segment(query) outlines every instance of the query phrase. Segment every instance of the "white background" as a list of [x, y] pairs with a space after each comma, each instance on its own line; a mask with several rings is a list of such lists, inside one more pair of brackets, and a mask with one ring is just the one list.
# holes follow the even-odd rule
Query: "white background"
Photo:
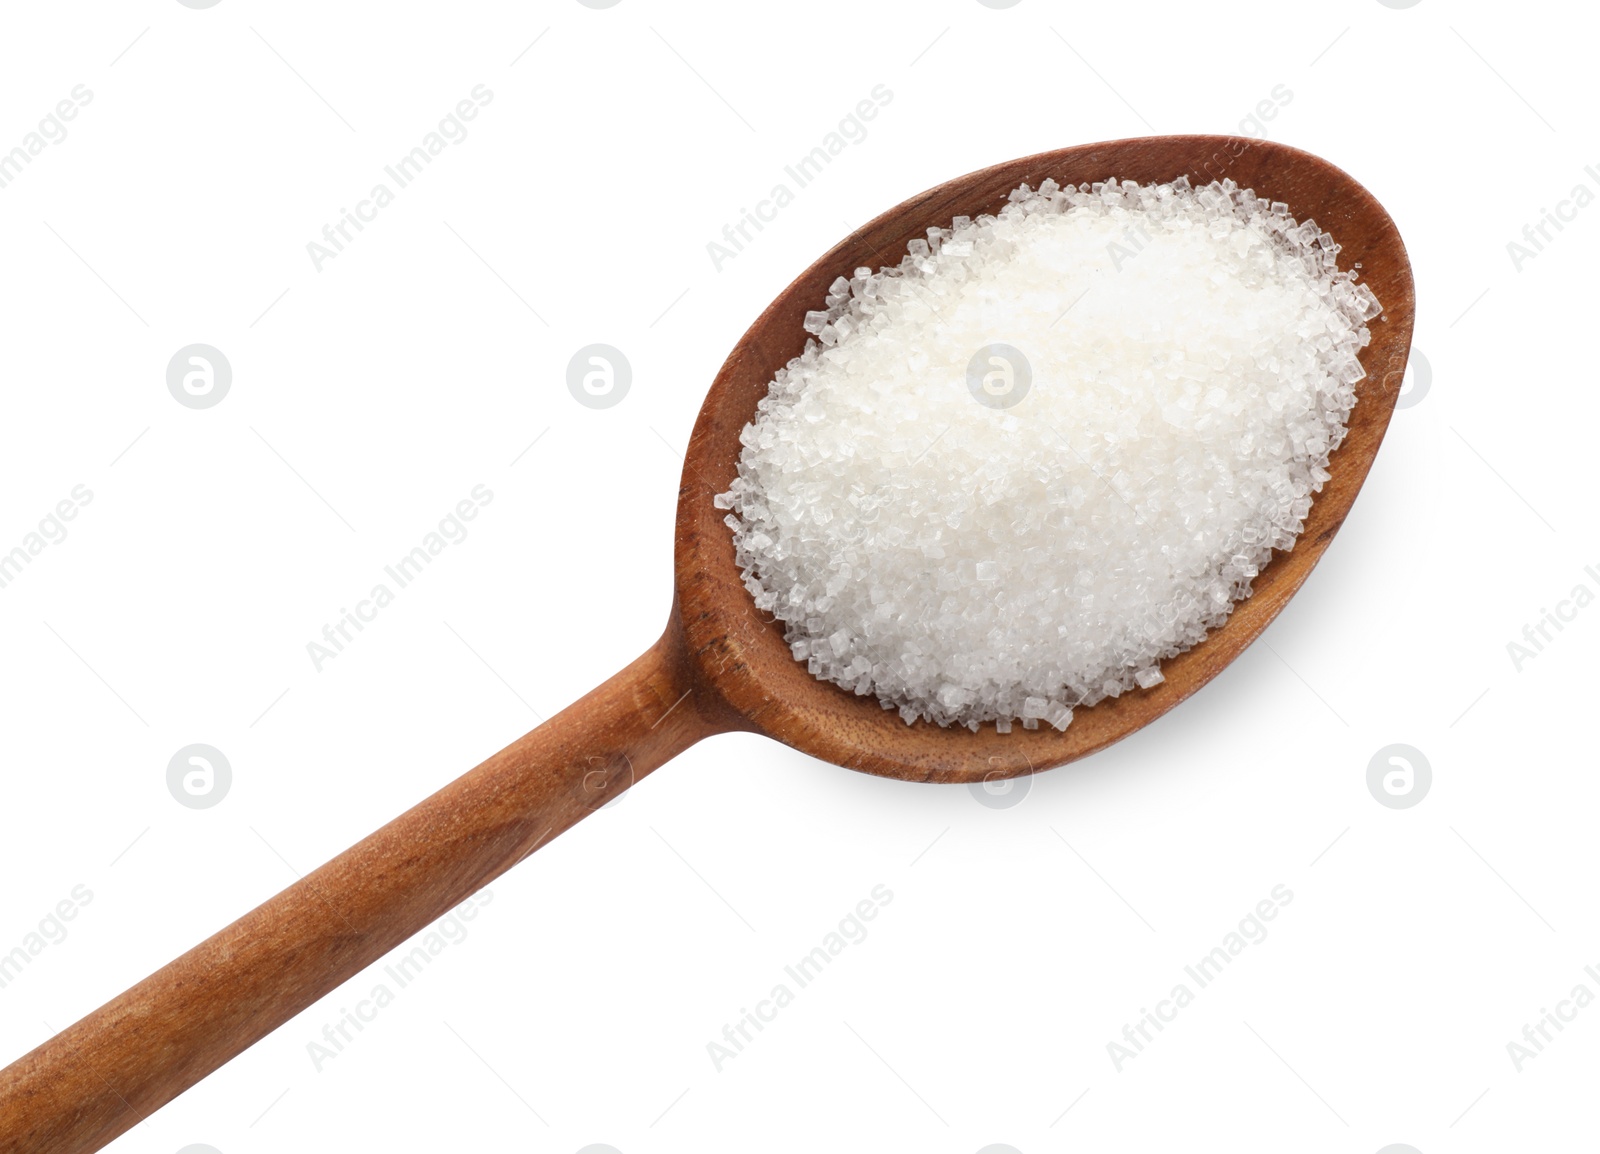
[[[1305, 6], [915, 3], [622, 3], [598, 12], [571, 0], [435, 5], [124, 1], [8, 7], [0, 22], [0, 149], [10, 149], [80, 83], [94, 98], [0, 195], [5, 410], [0, 427], [0, 550], [9, 550], [80, 483], [94, 500], [0, 595], [5, 799], [0, 814], [0, 952], [18, 945], [78, 885], [94, 897], [0, 995], [0, 1060], [18, 1056], [570, 702], [638, 654], [666, 620], [679, 458], [707, 383], [761, 306], [841, 235], [912, 193], [970, 169], [1049, 148], [1151, 132], [1231, 132], [1279, 84], [1293, 93], [1265, 133], [1327, 157], [1365, 182], [1397, 219], [1414, 263], [1430, 390], [1401, 411], [1338, 542], [1265, 638], [1188, 704], [1105, 753], [1034, 779], [1020, 805], [988, 807], [965, 788], [900, 784], [843, 771], [746, 735], [697, 747], [498, 881], [469, 931], [319, 1072], [307, 1045], [384, 978], [374, 967], [116, 1142], [122, 1152], [431, 1149], [683, 1151], [1190, 1149], [1329, 1151], [1571, 1149], [1591, 1127], [1600, 1009], [1588, 1008], [1518, 1073], [1506, 1046], [1600, 963], [1591, 663], [1600, 608], [1587, 608], [1519, 672], [1506, 647], [1600, 564], [1593, 522], [1594, 288], [1600, 209], [1586, 209], [1518, 272], [1505, 246], [1581, 182], [1600, 190], [1591, 21], [1574, 6], [1360, 0]], [[469, 532], [320, 673], [305, 647], [479, 483], [495, 494]], [[895, 896], [858, 942], [719, 1073], [705, 1048], [880, 882]], [[494, 93], [469, 130], [319, 273], [305, 248], [480, 83]], [[1106, 1048], [1278, 884], [1294, 899], [1229, 969], [1119, 1073]], [[855, 143], [720, 272], [705, 248], [880, 83], [894, 98]], [[632, 392], [604, 412], [581, 407], [565, 388], [568, 357], [592, 341], [616, 345], [633, 365]], [[165, 388], [168, 359], [194, 341], [225, 352], [234, 384], [214, 409], [183, 408]], [[234, 783], [213, 809], [179, 806], [164, 779], [173, 752], [200, 741], [226, 753]], [[1434, 781], [1420, 805], [1390, 810], [1367, 791], [1368, 760], [1392, 742], [1423, 751]]]

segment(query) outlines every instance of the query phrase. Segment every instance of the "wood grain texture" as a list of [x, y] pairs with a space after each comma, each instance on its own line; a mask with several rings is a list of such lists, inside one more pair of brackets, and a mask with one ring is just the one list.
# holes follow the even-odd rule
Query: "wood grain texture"
[[[1209, 681], [1254, 639], [1302, 584], [1349, 511], [1388, 425], [1408, 354], [1415, 306], [1410, 268], [1395, 225], [1374, 198], [1344, 172], [1302, 151], [1262, 141], [1210, 136], [1149, 138], [1078, 147], [1016, 160], [958, 178], [913, 198], [849, 236], [806, 271], [765, 310], [727, 358], [702, 408], [687, 454], [678, 503], [674, 609], [662, 639], [628, 668], [536, 730], [0, 1072], [0, 1154], [68, 1154], [96, 1150], [396, 946], [627, 786], [705, 736], [734, 729], [757, 731], [817, 757], [863, 771], [909, 780], [967, 782], [1033, 772], [1090, 754], [1155, 719]], [[803, 348], [802, 314], [821, 303], [828, 283], [858, 266], [897, 263], [907, 241], [954, 217], [998, 210], [1022, 181], [1169, 180], [1183, 173], [1200, 183], [1227, 176], [1320, 222], [1343, 246], [1341, 265], [1356, 261], [1385, 309], [1361, 358], [1367, 371], [1349, 429], [1295, 550], [1275, 556], [1255, 582], [1255, 594], [1206, 642], [1164, 665], [1165, 683], [1079, 710], [1067, 732], [945, 729], [923, 722], [908, 726], [876, 703], [815, 679], [791, 657], [778, 623], [756, 612], [736, 569], [730, 532], [710, 500], [735, 476], [739, 437], [775, 371]]]
[[[687, 453], [677, 515], [677, 581], [684, 628], [701, 674], [755, 730], [819, 758], [874, 774], [919, 781], [966, 782], [1018, 775], [1056, 766], [1104, 748], [1160, 716], [1211, 680], [1257, 637], [1309, 575], [1349, 511], [1382, 440], [1400, 388], [1413, 328], [1414, 292], [1410, 265], [1396, 226], [1375, 198], [1350, 176], [1324, 160], [1285, 145], [1239, 137], [1181, 136], [1131, 139], [1048, 152], [983, 169], [930, 189], [883, 214], [843, 240], [788, 287], [759, 317], [725, 361], [702, 408]], [[1370, 286], [1386, 311], [1370, 324], [1372, 341], [1360, 356], [1368, 377], [1359, 384], [1347, 438], [1330, 460], [1331, 479], [1316, 497], [1303, 534], [1291, 552], [1277, 552], [1254, 583], [1254, 592], [1206, 642], [1163, 664], [1164, 683], [1079, 709], [1066, 732], [947, 728], [920, 721], [910, 726], [876, 701], [815, 680], [784, 644], [781, 624], [754, 609], [734, 562], [731, 534], [710, 499], [735, 477], [740, 430], [751, 420], [773, 374], [804, 347], [803, 313], [820, 307], [830, 282], [858, 267], [898, 264], [908, 241], [957, 216], [999, 211], [1014, 188], [1052, 178], [1065, 185], [1116, 178], [1159, 183], [1184, 174], [1198, 185], [1228, 177], [1268, 199], [1285, 201], [1298, 219], [1313, 218], [1341, 244], [1340, 267], [1361, 264], [1361, 280]]]

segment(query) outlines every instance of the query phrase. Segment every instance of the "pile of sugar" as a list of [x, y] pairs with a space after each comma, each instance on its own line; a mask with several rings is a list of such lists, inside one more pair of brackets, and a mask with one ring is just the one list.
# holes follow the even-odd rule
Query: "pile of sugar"
[[912, 722], [1067, 727], [1074, 708], [1163, 680], [1157, 664], [1196, 644], [1223, 623], [1275, 549], [1291, 549], [1345, 431], [1377, 298], [1338, 266], [1331, 236], [1229, 181], [1195, 189], [1183, 178], [1166, 184], [1022, 185], [997, 216], [963, 217], [912, 242], [899, 266], [838, 279], [804, 327], [816, 337], [776, 375], [743, 436], [738, 476], [715, 503], [726, 510], [745, 582], [758, 608], [782, 620], [794, 657], [818, 677], [878, 700]]

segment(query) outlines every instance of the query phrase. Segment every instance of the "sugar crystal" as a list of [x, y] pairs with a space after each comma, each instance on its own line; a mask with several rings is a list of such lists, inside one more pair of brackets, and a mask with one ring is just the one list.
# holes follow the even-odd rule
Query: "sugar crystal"
[[738, 476], [714, 504], [729, 509], [737, 560], [757, 608], [780, 618], [793, 653], [815, 676], [877, 699], [908, 723], [1066, 729], [1075, 708], [1162, 683], [1159, 666], [1221, 626], [1276, 549], [1291, 549], [1324, 482], [1365, 374], [1357, 358], [1382, 307], [1370, 289], [1337, 265], [1338, 244], [1320, 226], [1227, 181], [1195, 188], [1185, 179], [1152, 186], [1123, 181], [1016, 189], [1000, 213], [956, 220], [910, 242], [900, 265], [835, 279], [821, 309], [805, 314], [806, 349], [777, 373], [742, 437]]

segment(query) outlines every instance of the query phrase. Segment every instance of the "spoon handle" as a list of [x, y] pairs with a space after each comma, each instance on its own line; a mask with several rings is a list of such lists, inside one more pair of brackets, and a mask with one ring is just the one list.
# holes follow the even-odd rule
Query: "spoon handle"
[[553, 837], [695, 742], [730, 726], [696, 686], [675, 614], [662, 638], [627, 668], [538, 728], [0, 1072], [0, 1153], [95, 1151], [458, 904]]

